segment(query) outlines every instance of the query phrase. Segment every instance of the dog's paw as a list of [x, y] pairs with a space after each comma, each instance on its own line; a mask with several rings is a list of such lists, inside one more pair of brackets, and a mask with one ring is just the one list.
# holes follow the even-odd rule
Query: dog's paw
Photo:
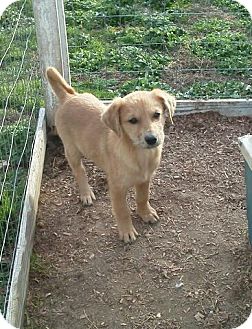
[[119, 236], [120, 240], [124, 241], [126, 243], [132, 242], [136, 240], [136, 238], [138, 235], [137, 231], [136, 230], [133, 225], [132, 225], [130, 229], [126, 230], [119, 229]]
[[137, 211], [137, 213], [141, 218], [144, 222], [149, 223], [156, 223], [159, 219], [159, 217], [155, 209], [151, 207], [148, 207], [150, 208], [146, 211]]
[[90, 188], [89, 191], [88, 191], [80, 196], [80, 198], [84, 206], [91, 206], [93, 204], [93, 200], [96, 200], [96, 198], [92, 190]]

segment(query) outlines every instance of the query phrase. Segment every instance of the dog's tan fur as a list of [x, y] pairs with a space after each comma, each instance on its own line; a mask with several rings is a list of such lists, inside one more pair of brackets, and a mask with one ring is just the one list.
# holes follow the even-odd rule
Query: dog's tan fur
[[[157, 212], [149, 205], [149, 190], [151, 177], [159, 165], [164, 137], [163, 127], [167, 116], [171, 124], [176, 102], [174, 97], [158, 89], [150, 91], [140, 91], [134, 92], [122, 98], [117, 98], [107, 107], [93, 95], [88, 93], [79, 94], [70, 86], [66, 82], [55, 68], [49, 67], [47, 71], [47, 77], [53, 89], [59, 100], [59, 106], [55, 116], [56, 129], [63, 142], [66, 156], [79, 186], [81, 199], [85, 205], [91, 205], [95, 196], [88, 183], [86, 172], [81, 160], [84, 155], [105, 171], [107, 175], [112, 204], [113, 212], [117, 220], [120, 239], [126, 241], [135, 240], [138, 234], [133, 226], [126, 200], [126, 195], [129, 188], [135, 186], [136, 192], [137, 214], [146, 222], [155, 222], [158, 218]], [[149, 145], [146, 140], [146, 136], [151, 134], [156, 140], [155, 145]]]

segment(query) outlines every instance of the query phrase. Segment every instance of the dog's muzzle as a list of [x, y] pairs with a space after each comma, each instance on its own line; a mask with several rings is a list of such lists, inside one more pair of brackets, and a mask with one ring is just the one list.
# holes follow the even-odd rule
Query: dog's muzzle
[[148, 148], [151, 148], [156, 147], [160, 144], [157, 137], [151, 133], [147, 133], [144, 138]]

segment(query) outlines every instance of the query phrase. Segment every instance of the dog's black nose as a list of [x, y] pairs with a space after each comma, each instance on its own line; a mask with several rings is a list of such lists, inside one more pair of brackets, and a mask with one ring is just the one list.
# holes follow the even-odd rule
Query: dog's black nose
[[150, 133], [145, 135], [145, 140], [148, 145], [155, 145], [157, 142], [157, 138], [152, 134]]

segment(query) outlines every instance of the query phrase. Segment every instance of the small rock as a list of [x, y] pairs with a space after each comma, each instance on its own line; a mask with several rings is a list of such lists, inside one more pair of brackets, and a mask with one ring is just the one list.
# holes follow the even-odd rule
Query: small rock
[[175, 285], [175, 286], [177, 289], [182, 287], [183, 285], [184, 287], [184, 283], [182, 282], [177, 282]]
[[202, 313], [198, 312], [194, 315], [194, 317], [198, 322], [202, 322], [204, 318], [204, 315]]

